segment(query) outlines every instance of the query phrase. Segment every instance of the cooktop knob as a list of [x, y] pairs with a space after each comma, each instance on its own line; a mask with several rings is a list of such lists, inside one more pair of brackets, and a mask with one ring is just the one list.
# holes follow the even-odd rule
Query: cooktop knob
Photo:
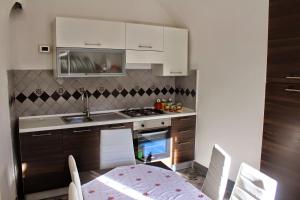
[[143, 124], [141, 124], [141, 127], [145, 127], [145, 125]]
[[160, 123], [163, 125], [166, 123], [162, 122]]

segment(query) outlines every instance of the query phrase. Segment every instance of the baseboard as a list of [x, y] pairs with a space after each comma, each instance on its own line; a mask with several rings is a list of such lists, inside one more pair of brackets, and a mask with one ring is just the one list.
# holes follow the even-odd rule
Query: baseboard
[[[199, 169], [199, 171], [202, 176], [206, 176], [208, 170], [209, 169], [204, 166], [200, 164], [195, 161], [193, 161], [193, 168], [196, 168], [198, 171]], [[233, 189], [235, 182], [229, 179], [228, 179], [227, 183], [226, 190], [227, 191], [231, 193]]]
[[190, 161], [186, 162], [180, 163], [173, 165], [172, 166], [172, 170], [175, 171], [176, 171], [192, 167], [193, 163], [193, 161]]

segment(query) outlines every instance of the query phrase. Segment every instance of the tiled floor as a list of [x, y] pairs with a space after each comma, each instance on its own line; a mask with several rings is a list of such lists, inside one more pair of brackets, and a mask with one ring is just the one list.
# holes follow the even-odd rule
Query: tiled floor
[[[177, 171], [178, 172], [176, 173], [185, 178], [192, 184], [199, 189], [202, 187], [205, 177], [200, 175], [202, 174], [196, 169], [192, 168], [188, 168], [186, 169], [185, 169]], [[66, 200], [68, 199], [66, 195], [61, 196], [44, 199], [42, 200]], [[224, 200], [230, 199], [229, 198], [230, 194], [229, 193], [227, 190], [225, 196]]]

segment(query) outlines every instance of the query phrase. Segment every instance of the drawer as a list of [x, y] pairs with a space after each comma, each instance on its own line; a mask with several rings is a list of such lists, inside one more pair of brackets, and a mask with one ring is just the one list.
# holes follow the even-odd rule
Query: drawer
[[172, 129], [177, 130], [184, 130], [186, 128], [194, 128], [196, 123], [196, 117], [194, 116], [188, 116], [186, 117], [172, 118]]
[[194, 150], [175, 150], [173, 153], [173, 164], [174, 164], [190, 161], [194, 160]]
[[185, 141], [175, 142], [173, 144], [173, 148], [175, 151], [178, 150], [180, 151], [185, 150], [191, 150], [189, 151], [193, 150], [194, 152], [195, 145], [195, 141], [194, 139], [190, 139]]
[[174, 143], [177, 143], [189, 141], [194, 141], [195, 139], [195, 130], [193, 129], [189, 129], [184, 131], [179, 131], [172, 133], [172, 138]]
[[54, 131], [49, 131], [45, 132], [25, 133], [20, 135], [21, 155], [22, 161], [27, 161], [48, 160], [55, 159], [60, 156], [61, 156], [62, 150], [62, 136], [60, 132]]

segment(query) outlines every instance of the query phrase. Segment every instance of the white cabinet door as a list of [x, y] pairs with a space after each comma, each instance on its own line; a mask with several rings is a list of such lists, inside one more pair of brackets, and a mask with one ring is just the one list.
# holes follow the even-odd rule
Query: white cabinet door
[[68, 18], [56, 17], [56, 47], [69, 47], [92, 48], [100, 48], [121, 49], [125, 49], [125, 23], [121, 22], [115, 22], [96, 20], [84, 19], [72, 18]]
[[162, 51], [164, 50], [163, 45], [163, 28], [162, 26], [158, 26], [148, 25], [138, 24], [126, 23], [126, 49], [135, 50], [145, 50], [158, 51]]
[[188, 73], [188, 30], [184, 29], [175, 28], [169, 27], [164, 27], [164, 61], [162, 69], [161, 70], [161, 66], [155, 66], [153, 69], [153, 73], [157, 75], [164, 76], [186, 76]]

